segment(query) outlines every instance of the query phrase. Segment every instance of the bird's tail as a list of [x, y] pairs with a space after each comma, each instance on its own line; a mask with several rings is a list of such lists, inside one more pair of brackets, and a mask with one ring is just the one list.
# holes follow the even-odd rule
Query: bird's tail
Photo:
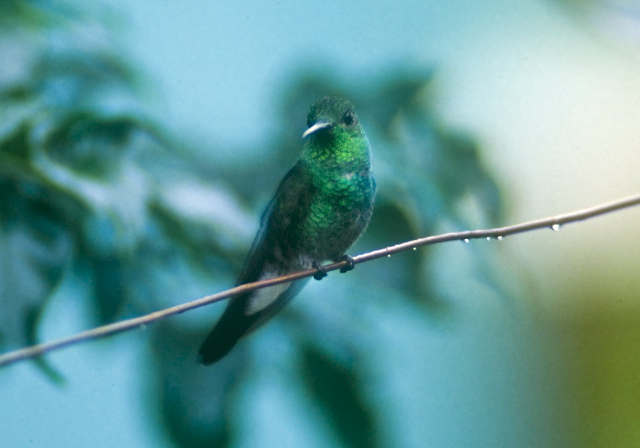
[[[253, 304], [254, 309], [252, 310], [251, 300], [256, 298], [256, 291], [247, 294], [232, 298], [220, 319], [209, 333], [199, 349], [200, 361], [206, 365], [210, 365], [218, 361], [228, 354], [240, 339], [262, 325], [272, 317], [296, 295], [309, 280], [303, 279], [281, 287], [276, 286], [264, 288], [260, 296], [268, 305], [261, 307]], [[273, 299], [268, 298], [269, 294], [277, 294]]]
[[212, 329], [207, 336], [200, 347], [199, 352], [200, 362], [206, 365], [210, 365], [218, 361], [228, 354], [233, 348], [241, 337], [246, 333], [248, 328], [251, 324], [242, 312], [237, 312], [234, 308], [242, 303], [239, 297], [232, 299], [227, 308], [220, 319]]

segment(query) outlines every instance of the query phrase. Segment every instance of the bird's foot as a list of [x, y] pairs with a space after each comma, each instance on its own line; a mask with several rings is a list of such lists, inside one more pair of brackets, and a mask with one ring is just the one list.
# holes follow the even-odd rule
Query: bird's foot
[[316, 269], [318, 271], [312, 275], [315, 280], [320, 280], [327, 276], [328, 275], [326, 271], [323, 266], [319, 263], [315, 261], [312, 263], [312, 267]]
[[352, 257], [346, 254], [344, 254], [341, 258], [342, 261], [346, 261], [346, 265], [340, 268], [340, 273], [345, 273], [354, 269], [355, 265], [355, 263]]

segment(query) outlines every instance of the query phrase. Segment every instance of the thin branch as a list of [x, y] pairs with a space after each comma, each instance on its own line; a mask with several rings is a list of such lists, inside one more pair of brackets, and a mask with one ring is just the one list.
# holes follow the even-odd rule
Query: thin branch
[[[9, 352], [0, 356], [0, 367], [8, 365], [72, 345], [126, 331], [137, 327], [141, 328], [160, 319], [197, 308], [254, 290], [309, 277], [316, 273], [316, 269], [306, 270], [267, 280], [245, 284], [186, 303], [161, 310], [145, 315], [98, 327], [60, 339]], [[640, 194], [594, 207], [569, 213], [504, 227], [482, 230], [455, 232], [417, 239], [366, 253], [353, 257], [354, 265], [420, 247], [450, 241], [460, 241], [467, 242], [473, 239], [501, 239], [506, 236], [544, 228], [559, 230], [562, 225], [579, 221], [638, 205], [640, 205]], [[323, 266], [324, 271], [333, 271], [345, 267], [348, 261], [340, 261]]]

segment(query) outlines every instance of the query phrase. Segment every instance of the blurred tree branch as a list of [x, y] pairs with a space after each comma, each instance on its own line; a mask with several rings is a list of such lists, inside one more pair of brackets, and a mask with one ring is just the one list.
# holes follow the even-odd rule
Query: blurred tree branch
[[[0, 356], [0, 367], [37, 357], [46, 353], [90, 340], [102, 338], [149, 324], [161, 319], [220, 301], [245, 292], [309, 277], [316, 273], [316, 268], [302, 271], [267, 280], [245, 284], [183, 304], [167, 308], [138, 317], [98, 327], [60, 339], [9, 352]], [[453, 241], [461, 241], [467, 243], [471, 240], [484, 238], [500, 240], [506, 236], [546, 228], [557, 232], [563, 225], [592, 218], [630, 207], [640, 205], [640, 194], [585, 209], [508, 226], [489, 229], [454, 232], [416, 239], [362, 254], [353, 257], [353, 263], [358, 264], [424, 246]], [[348, 261], [339, 261], [322, 266], [327, 271], [334, 271], [345, 266]]]

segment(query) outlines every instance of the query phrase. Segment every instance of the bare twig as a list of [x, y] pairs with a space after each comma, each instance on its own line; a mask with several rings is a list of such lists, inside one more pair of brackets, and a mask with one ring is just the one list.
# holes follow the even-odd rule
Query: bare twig
[[[0, 368], [22, 360], [29, 359], [64, 347], [126, 331], [138, 327], [143, 327], [160, 319], [220, 301], [239, 294], [258, 289], [309, 277], [316, 273], [316, 268], [295, 273], [267, 280], [245, 284], [186, 303], [161, 310], [145, 315], [98, 327], [60, 339], [9, 352], [0, 356]], [[487, 238], [501, 239], [505, 236], [545, 228], [557, 230], [563, 225], [587, 219], [640, 204], [640, 194], [605, 204], [565, 214], [504, 227], [482, 230], [455, 232], [417, 239], [366, 253], [353, 257], [353, 263], [357, 264], [420, 247], [450, 241], [462, 241], [467, 242], [472, 239]], [[323, 266], [324, 271], [336, 270], [346, 265], [348, 261], [340, 261]]]

